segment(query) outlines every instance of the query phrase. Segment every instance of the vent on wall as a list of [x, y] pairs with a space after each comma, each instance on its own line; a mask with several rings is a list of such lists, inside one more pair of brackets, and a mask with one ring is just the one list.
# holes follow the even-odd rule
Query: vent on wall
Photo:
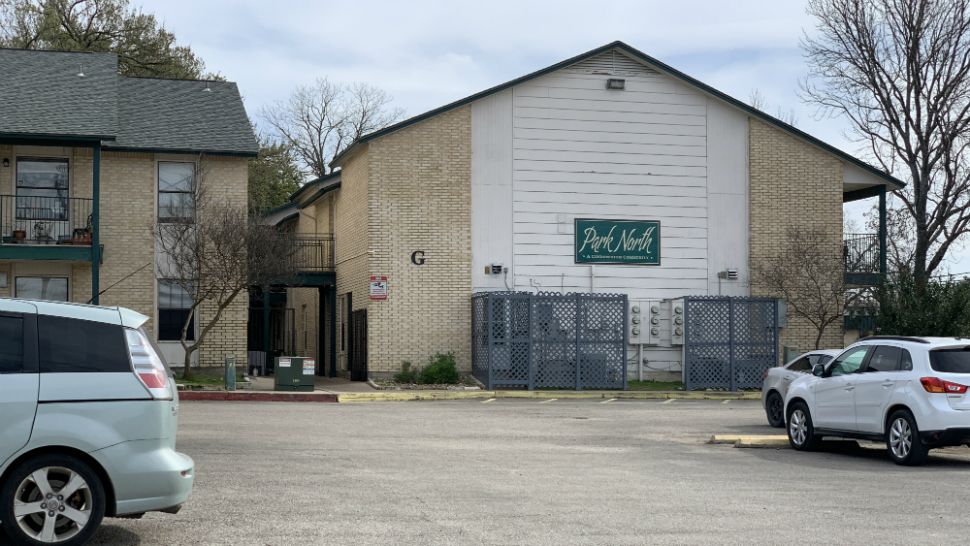
[[572, 65], [564, 69], [568, 72], [583, 74], [611, 75], [624, 76], [642, 76], [657, 75], [656, 71], [614, 49], [613, 49]]

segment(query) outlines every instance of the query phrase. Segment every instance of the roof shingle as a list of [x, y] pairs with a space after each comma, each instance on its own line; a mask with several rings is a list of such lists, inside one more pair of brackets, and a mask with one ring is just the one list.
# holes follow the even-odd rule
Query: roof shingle
[[236, 83], [216, 81], [176, 80], [125, 77], [117, 74], [117, 56], [111, 53], [62, 52], [0, 49], [0, 103], [4, 108], [0, 121], [0, 136], [102, 140], [105, 149], [116, 149], [256, 156], [258, 146]]

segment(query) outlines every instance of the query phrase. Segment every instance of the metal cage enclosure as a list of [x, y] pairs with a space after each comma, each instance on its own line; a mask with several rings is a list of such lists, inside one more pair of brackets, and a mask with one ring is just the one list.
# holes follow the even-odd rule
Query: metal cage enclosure
[[530, 389], [547, 388], [574, 389], [626, 389], [627, 333], [627, 296], [614, 294], [498, 292], [483, 292], [472, 296], [473, 356], [473, 375], [489, 389], [502, 388]]

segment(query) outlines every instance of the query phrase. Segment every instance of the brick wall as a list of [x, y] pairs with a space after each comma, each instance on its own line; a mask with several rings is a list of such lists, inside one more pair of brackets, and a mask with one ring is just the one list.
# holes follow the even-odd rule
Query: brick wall
[[[369, 276], [368, 195], [370, 168], [368, 143], [342, 165], [341, 186], [334, 198], [335, 266], [338, 298], [342, 299], [348, 293], [352, 295], [352, 305], [354, 310], [366, 309], [368, 305], [368, 290]], [[338, 369], [346, 371], [349, 343], [342, 348], [338, 345]], [[338, 333], [342, 327], [347, 329], [346, 320], [347, 310], [342, 307], [338, 317]]]
[[[422, 366], [435, 352], [454, 352], [460, 369], [470, 370], [471, 220], [471, 109], [466, 106], [440, 115], [370, 142], [368, 151], [370, 170], [369, 205], [370, 273], [389, 276], [389, 298], [385, 301], [368, 302], [368, 366], [371, 373], [390, 373], [400, 369], [403, 360]], [[421, 266], [411, 264], [410, 255], [418, 249], [425, 253], [426, 263]], [[350, 185], [345, 177], [342, 188]]]
[[[153, 332], [156, 315], [155, 251], [152, 231], [156, 212], [156, 161], [199, 161], [193, 156], [103, 151], [101, 164], [101, 208], [100, 236], [104, 249], [100, 274], [101, 304], [125, 306], [150, 317], [147, 328]], [[248, 297], [244, 291], [224, 313], [218, 325], [210, 334], [201, 351], [200, 362], [204, 365], [221, 364], [224, 354], [235, 354], [239, 360], [245, 358], [248, 312]], [[216, 189], [212, 194], [241, 207], [247, 206], [248, 160], [240, 158], [205, 157], [200, 168], [202, 182]], [[31, 275], [45, 273], [45, 266], [53, 274], [69, 271], [71, 300], [85, 303], [92, 297], [91, 266], [89, 262], [75, 262], [68, 266], [32, 261], [17, 263], [0, 261], [0, 271], [9, 274], [8, 288], [0, 288], [0, 296], [13, 295], [14, 270], [29, 270]], [[17, 150], [32, 156], [67, 156], [70, 161], [70, 193], [72, 197], [92, 198], [92, 151], [87, 148], [30, 148]], [[0, 169], [0, 193], [12, 194], [15, 162], [12, 146], [0, 146], [0, 159], [9, 158], [12, 166]], [[214, 312], [212, 306], [203, 306], [199, 317], [206, 321]], [[71, 223], [83, 225], [87, 222], [84, 217]]]
[[[244, 290], [223, 313], [217, 325], [208, 335], [199, 352], [199, 365], [210, 366], [222, 365], [225, 355], [236, 356], [237, 368], [246, 362], [248, 312], [248, 292]], [[231, 204], [244, 210], [247, 206], [248, 188], [248, 163], [247, 159], [215, 156], [207, 156], [201, 160], [199, 170], [201, 183], [212, 189], [209, 199], [227, 200]], [[202, 323], [212, 320], [216, 312], [215, 305], [206, 303], [201, 306], [197, 320]]]
[[[785, 247], [787, 230], [790, 226], [818, 228], [829, 237], [833, 252], [838, 253], [842, 243], [843, 212], [842, 205], [843, 172], [841, 162], [831, 155], [759, 120], [750, 119], [749, 146], [750, 208], [750, 257], [752, 269], [759, 263], [779, 255]], [[802, 351], [814, 348], [816, 329], [804, 319], [788, 316], [788, 327], [781, 332], [781, 344], [794, 347]], [[842, 325], [840, 321], [827, 329], [821, 343], [822, 348], [843, 347]], [[775, 296], [768, 289], [753, 282], [750, 293], [755, 296]]]

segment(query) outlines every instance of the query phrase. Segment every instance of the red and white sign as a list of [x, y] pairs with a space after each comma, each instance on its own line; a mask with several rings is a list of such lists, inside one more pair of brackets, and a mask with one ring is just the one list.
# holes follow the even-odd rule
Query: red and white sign
[[370, 300], [386, 300], [388, 296], [388, 285], [386, 276], [371, 276], [370, 279], [369, 290]]

